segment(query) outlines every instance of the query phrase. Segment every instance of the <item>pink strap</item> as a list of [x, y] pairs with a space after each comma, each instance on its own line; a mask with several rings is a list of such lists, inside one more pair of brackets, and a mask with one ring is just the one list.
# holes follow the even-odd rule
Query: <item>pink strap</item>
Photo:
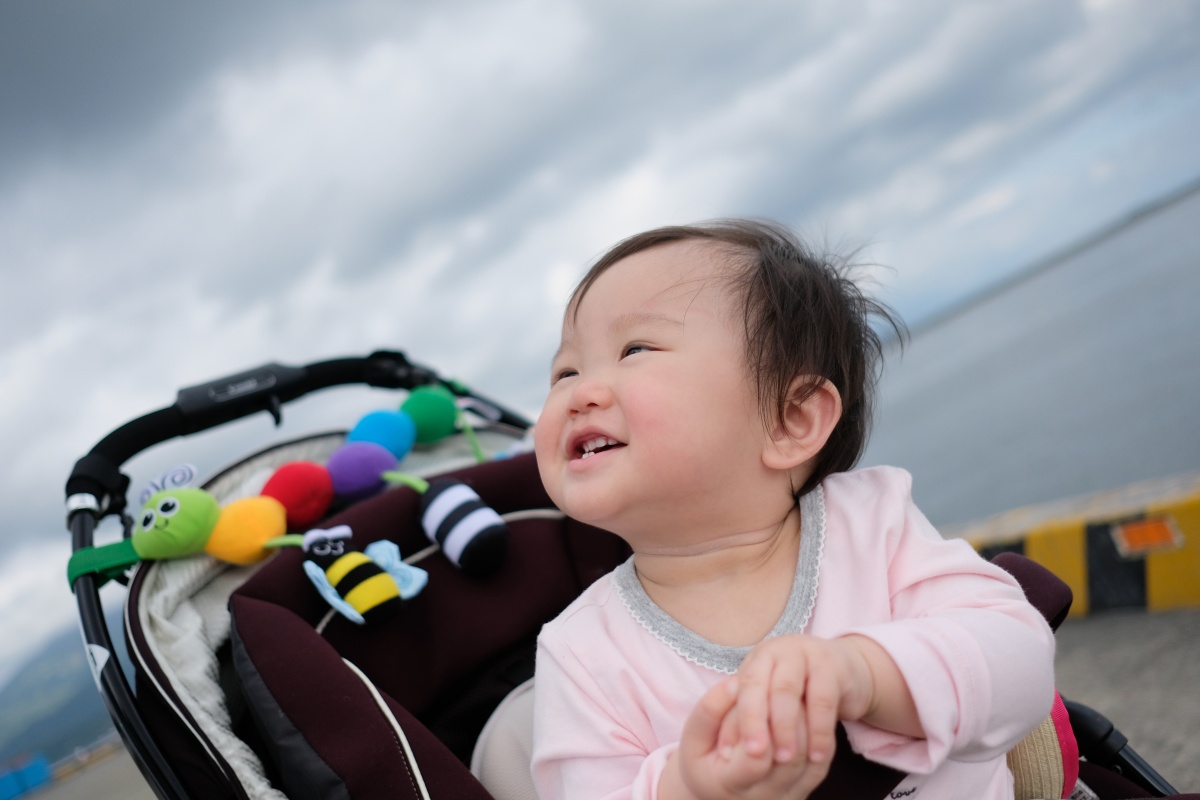
[[1071, 726], [1068, 712], [1058, 691], [1056, 689], [1051, 714], [1063, 759], [1064, 773], [1063, 799], [1069, 797], [1073, 791], [1079, 776], [1079, 754], [1078, 745]]

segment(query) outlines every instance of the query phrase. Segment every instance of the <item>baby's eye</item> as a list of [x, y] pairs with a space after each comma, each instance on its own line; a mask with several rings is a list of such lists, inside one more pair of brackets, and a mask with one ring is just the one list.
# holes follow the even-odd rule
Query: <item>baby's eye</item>
[[644, 344], [629, 344], [622, 350], [622, 358], [641, 352], [648, 352], [652, 350], [652, 348]]
[[551, 387], [561, 380], [565, 378], [571, 377], [577, 374], [576, 370], [569, 368], [563, 368], [552, 373], [551, 380]]

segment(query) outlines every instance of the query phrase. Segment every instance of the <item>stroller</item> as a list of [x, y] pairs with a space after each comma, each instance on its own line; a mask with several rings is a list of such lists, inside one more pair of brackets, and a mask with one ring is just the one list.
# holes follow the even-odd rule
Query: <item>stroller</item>
[[[126, 541], [135, 527], [126, 504], [130, 481], [120, 470], [129, 458], [154, 445], [267, 410], [279, 425], [283, 404], [322, 388], [352, 383], [395, 390], [403, 397], [431, 386], [453, 395], [462, 410], [459, 432], [411, 450], [401, 467], [422, 479], [363, 499], [334, 503], [318, 522], [325, 530], [348, 525], [356, 551], [384, 539], [397, 544], [406, 564], [424, 569], [428, 584], [380, 625], [358, 625], [335, 611], [306, 575], [301, 548], [285, 547], [265, 562], [240, 565], [205, 556], [142, 561], [132, 569], [87, 563], [70, 571], [85, 640], [102, 697], [132, 757], [156, 795], [163, 798], [473, 798], [503, 800], [529, 797], [529, 714], [536, 633], [587, 586], [629, 556], [621, 539], [562, 515], [544, 494], [525, 435], [532, 423], [507, 408], [392, 351], [295, 367], [271, 364], [179, 391], [175, 404], [133, 420], [108, 435], [75, 465], [65, 489], [74, 557], [92, 551], [97, 524], [111, 514], [123, 520]], [[1066, 702], [1072, 734], [1055, 736], [1051, 719], [1040, 729], [1050, 743], [1022, 742], [1009, 761], [1036, 797], [1184, 797], [1139, 757], [1107, 719], [1085, 706]], [[473, 567], [421, 524], [427, 510], [421, 484], [435, 475], [466, 485], [502, 519], [508, 535], [490, 548], [486, 569]], [[274, 471], [296, 461], [327, 463], [348, 439], [341, 431], [306, 436], [268, 447], [225, 469], [202, 486], [223, 505], [258, 494]], [[886, 798], [905, 776], [855, 755], [839, 729], [839, 745], [829, 776], [813, 797]], [[995, 560], [1020, 580], [1029, 598], [1056, 628], [1071, 606], [1070, 588], [1032, 561], [1008, 552]], [[132, 688], [116, 658], [98, 592], [109, 577], [128, 583], [123, 626], [134, 678]], [[1071, 795], [1076, 772], [1092, 793]]]

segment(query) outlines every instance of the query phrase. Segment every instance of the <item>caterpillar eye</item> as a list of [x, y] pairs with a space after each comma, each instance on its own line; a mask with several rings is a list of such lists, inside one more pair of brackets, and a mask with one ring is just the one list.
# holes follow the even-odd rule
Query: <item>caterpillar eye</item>
[[152, 510], [146, 510], [141, 519], [140, 526], [142, 530], [148, 530], [152, 529], [156, 519], [156, 513]]
[[180, 505], [177, 499], [169, 497], [163, 499], [158, 506], [158, 513], [167, 518], [173, 517], [180, 510]]

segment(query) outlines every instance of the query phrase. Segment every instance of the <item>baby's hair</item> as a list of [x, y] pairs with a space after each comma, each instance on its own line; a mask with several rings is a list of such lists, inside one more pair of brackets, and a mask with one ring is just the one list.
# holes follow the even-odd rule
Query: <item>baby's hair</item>
[[742, 301], [747, 365], [757, 392], [765, 425], [781, 421], [790, 400], [803, 401], [819, 388], [816, 380], [803, 387], [798, 397], [790, 397], [795, 379], [808, 375], [828, 380], [840, 393], [843, 413], [816, 462], [814, 469], [796, 496], [806, 493], [831, 473], [850, 470], [864, 451], [872, 419], [876, 387], [883, 356], [883, 340], [871, 323], [874, 318], [903, 341], [906, 329], [899, 317], [886, 306], [865, 295], [851, 277], [851, 266], [843, 259], [817, 256], [789, 229], [773, 222], [733, 219], [683, 226], [668, 226], [637, 234], [616, 244], [592, 266], [571, 295], [567, 313], [572, 313], [599, 276], [615, 263], [638, 252], [670, 243], [693, 241], [715, 244], [734, 269], [728, 280]]

